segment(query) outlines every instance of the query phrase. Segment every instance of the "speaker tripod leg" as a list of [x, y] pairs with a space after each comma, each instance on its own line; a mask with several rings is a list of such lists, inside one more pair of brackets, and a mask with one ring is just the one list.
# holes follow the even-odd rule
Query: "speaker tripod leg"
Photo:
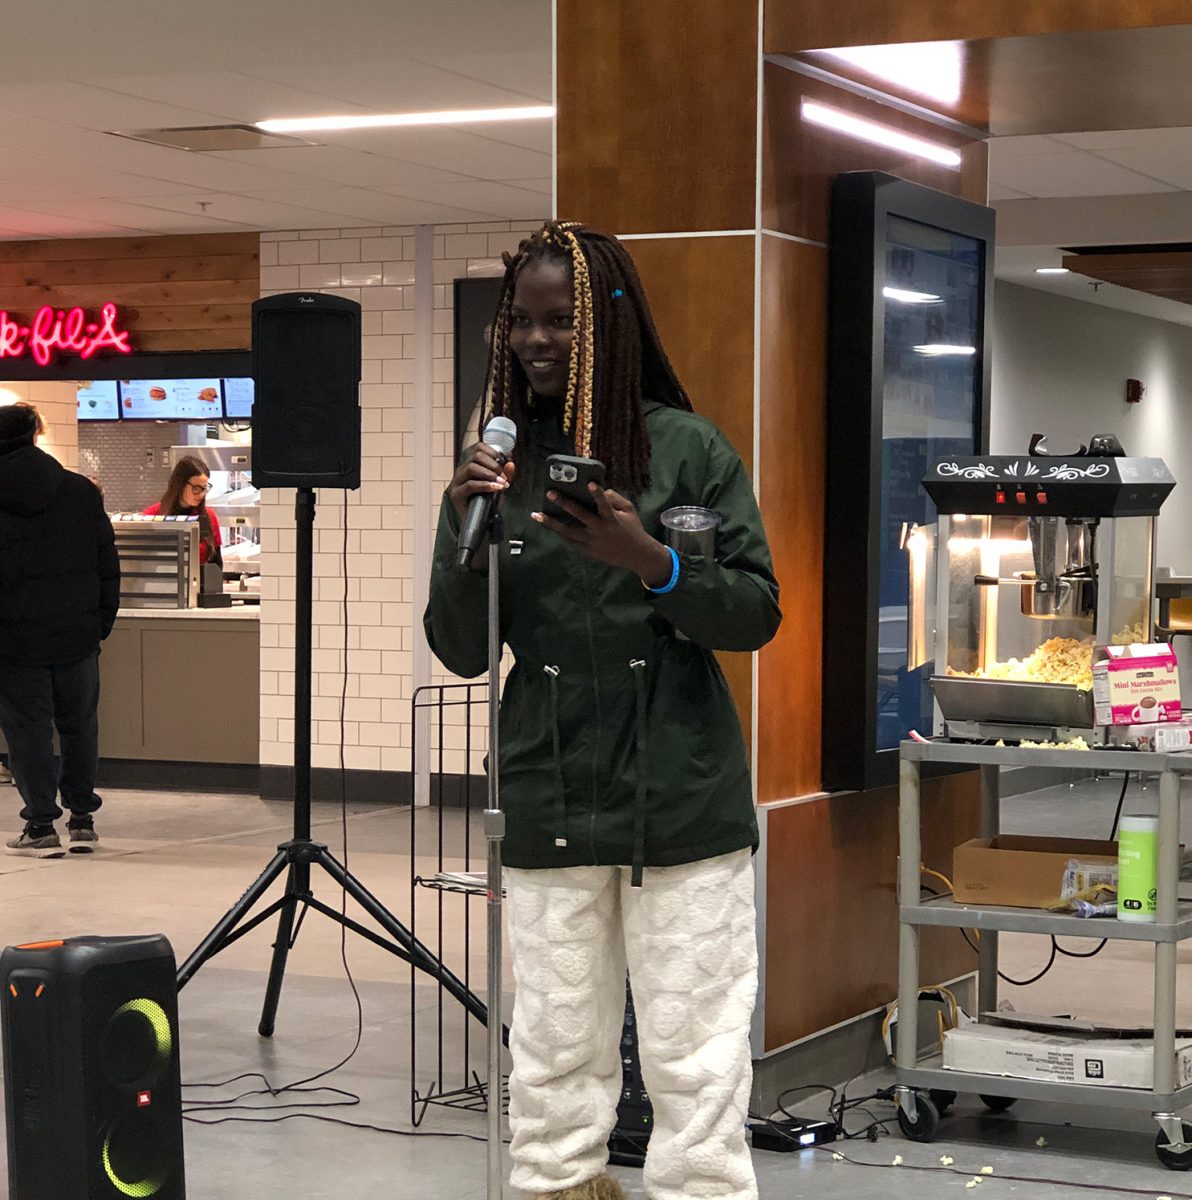
[[180, 990], [197, 971], [201, 965], [221, 949], [227, 937], [264, 894], [285, 868], [288, 858], [287, 852], [282, 848], [268, 864], [265, 869], [186, 960], [177, 973], [177, 986]]
[[[301, 864], [292, 864], [289, 869], [283, 906], [280, 911], [269, 976], [258, 1031], [261, 1037], [272, 1037], [275, 1027], [275, 1020], [289, 952], [294, 934], [294, 921], [299, 898], [301, 881], [297, 878]], [[309, 868], [303, 873], [308, 875]]]

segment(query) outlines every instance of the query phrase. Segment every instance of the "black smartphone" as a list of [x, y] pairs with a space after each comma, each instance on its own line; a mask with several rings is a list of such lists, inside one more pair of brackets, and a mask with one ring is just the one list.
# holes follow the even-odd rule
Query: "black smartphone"
[[[547, 482], [546, 491], [553, 491], [591, 512], [596, 512], [596, 503], [589, 490], [589, 484], [594, 482], [603, 487], [604, 477], [604, 464], [594, 459], [562, 455], [551, 455], [547, 461]], [[569, 525], [578, 525], [577, 521], [543, 494], [542, 512]]]

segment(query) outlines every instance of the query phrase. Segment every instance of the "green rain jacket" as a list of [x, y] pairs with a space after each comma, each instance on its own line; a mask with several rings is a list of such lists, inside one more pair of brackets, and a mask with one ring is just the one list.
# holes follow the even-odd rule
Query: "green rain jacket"
[[[652, 595], [632, 573], [594, 561], [530, 518], [547, 491], [546, 457], [573, 452], [554, 411], [530, 422], [514, 485], [503, 497], [504, 543], [501, 549], [501, 635], [515, 657], [501, 703], [500, 786], [507, 822], [503, 861], [514, 868], [553, 868], [584, 865], [631, 865], [638, 883], [644, 866], [673, 866], [757, 846], [758, 834], [746, 757], [735, 706], [712, 650], [753, 651], [768, 642], [779, 626], [778, 586], [750, 479], [739, 457], [716, 427], [700, 416], [648, 402], [645, 415], [652, 444], [651, 485], [635, 502], [646, 532], [661, 539], [660, 513], [675, 505], [702, 505], [723, 514], [715, 559], [682, 555], [678, 584], [666, 595]], [[454, 564], [460, 522], [448, 495], [442, 499], [425, 627], [433, 651], [449, 670], [465, 678], [487, 670], [487, 576]]]

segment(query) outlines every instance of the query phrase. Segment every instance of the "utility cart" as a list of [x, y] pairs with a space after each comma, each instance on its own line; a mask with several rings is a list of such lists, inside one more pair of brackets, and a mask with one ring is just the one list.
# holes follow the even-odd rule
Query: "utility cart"
[[[1176, 981], [1177, 943], [1192, 936], [1192, 903], [1179, 901], [1180, 841], [1180, 784], [1192, 771], [1192, 754], [1165, 754], [1094, 749], [1089, 751], [1008, 747], [939, 741], [905, 741], [900, 749], [900, 781], [898, 897], [900, 917], [896, 1088], [899, 1124], [905, 1136], [918, 1141], [932, 1141], [938, 1128], [941, 1106], [958, 1092], [976, 1093], [993, 1110], [1007, 1109], [1018, 1098], [1110, 1106], [1151, 1112], [1159, 1126], [1155, 1150], [1162, 1164], [1174, 1170], [1192, 1170], [1192, 1128], [1179, 1114], [1192, 1103], [1192, 1086], [1176, 1086]], [[992, 838], [1000, 832], [999, 767], [1040, 767], [1112, 772], [1145, 770], [1159, 777], [1157, 920], [1152, 924], [1076, 916], [1036, 909], [957, 904], [951, 896], [922, 899], [920, 774], [923, 763], [979, 767], [981, 780], [981, 836]], [[920, 1057], [916, 1019], [920, 981], [920, 929], [929, 926], [980, 930], [978, 969], [978, 1012], [987, 1013], [998, 1007], [998, 931], [1087, 938], [1150, 942], [1154, 944], [1153, 1078], [1151, 1090], [1020, 1078], [943, 1069], [941, 1057]]]

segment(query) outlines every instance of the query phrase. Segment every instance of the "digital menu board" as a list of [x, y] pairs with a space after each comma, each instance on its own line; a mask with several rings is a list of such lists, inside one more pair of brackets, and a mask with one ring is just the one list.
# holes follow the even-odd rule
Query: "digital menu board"
[[119, 419], [120, 409], [116, 380], [110, 381], [96, 381], [85, 385], [81, 383], [77, 389], [77, 420], [113, 421]]
[[250, 377], [244, 378], [227, 378], [223, 379], [224, 393], [224, 411], [228, 420], [246, 420], [251, 418], [254, 398], [254, 380]]
[[222, 419], [220, 379], [131, 380], [119, 382], [120, 409], [122, 418], [182, 421], [204, 421]]

